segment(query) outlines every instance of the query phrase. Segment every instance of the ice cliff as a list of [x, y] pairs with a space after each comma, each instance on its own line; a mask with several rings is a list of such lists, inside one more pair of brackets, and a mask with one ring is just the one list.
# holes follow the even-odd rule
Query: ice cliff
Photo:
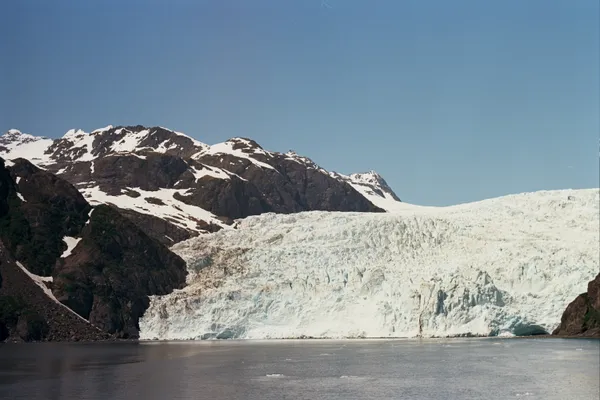
[[509, 196], [456, 206], [439, 208], [404, 205], [393, 213], [373, 214], [331, 212], [309, 212], [286, 215], [267, 214], [238, 221], [237, 228], [194, 238], [176, 245], [172, 249], [188, 263], [188, 287], [166, 296], [151, 298], [151, 305], [140, 322], [141, 338], [154, 339], [333, 337], [391, 337], [489, 335], [521, 335], [550, 332], [558, 325], [564, 308], [599, 271], [599, 189], [536, 192]]

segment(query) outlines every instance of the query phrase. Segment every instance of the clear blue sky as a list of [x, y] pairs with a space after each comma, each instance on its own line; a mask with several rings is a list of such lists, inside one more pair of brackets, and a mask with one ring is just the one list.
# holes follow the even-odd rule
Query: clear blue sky
[[252, 137], [269, 150], [284, 151], [291, 149], [308, 156], [327, 169], [348, 173], [374, 169], [381, 173], [404, 201], [420, 204], [448, 205], [513, 193], [543, 189], [599, 187], [599, 8], [597, 0], [512, 0], [492, 1], [326, 0], [331, 9], [317, 0], [213, 0], [209, 1], [3, 0], [0, 6], [0, 132], [13, 127], [32, 134], [58, 137], [74, 126], [88, 131], [108, 125], [163, 125], [211, 144], [236, 136]]

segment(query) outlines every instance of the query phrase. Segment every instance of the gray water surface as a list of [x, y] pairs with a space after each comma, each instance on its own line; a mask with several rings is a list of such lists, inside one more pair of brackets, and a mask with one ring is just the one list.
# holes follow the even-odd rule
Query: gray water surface
[[213, 399], [245, 399], [256, 400], [279, 399], [440, 399], [539, 399], [594, 400], [600, 397], [600, 341], [587, 340], [529, 339], [454, 339], [450, 340], [255, 341], [65, 344], [0, 344], [0, 399]]

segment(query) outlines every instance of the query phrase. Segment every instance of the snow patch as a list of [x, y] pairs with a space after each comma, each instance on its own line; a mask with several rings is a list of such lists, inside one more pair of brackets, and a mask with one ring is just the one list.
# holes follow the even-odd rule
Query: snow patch
[[23, 197], [21, 193], [18, 192], [16, 193], [18, 197], [22, 202], [26, 202], [25, 198]]
[[20, 262], [16, 262], [17, 266], [31, 278], [37, 286], [39, 286], [48, 297], [57, 304], [64, 308], [82, 320], [89, 323], [89, 321], [85, 319], [57, 300], [50, 289], [46, 286], [46, 282], [52, 282], [52, 277], [44, 277], [36, 275], [32, 273], [23, 266]]
[[554, 330], [566, 305], [584, 289], [600, 268], [598, 257], [599, 227], [599, 189], [583, 190], [547, 191], [507, 196], [474, 203], [442, 208], [409, 206], [392, 213], [372, 213], [310, 212], [286, 215], [265, 214], [238, 221], [238, 228], [200, 236], [175, 245], [172, 249], [186, 261], [188, 268], [188, 286], [165, 296], [152, 296], [150, 307], [140, 321], [141, 337], [166, 339], [239, 338], [252, 339], [310, 337], [316, 338], [485, 336], [507, 336]]
[[[91, 187], [89, 188], [81, 188], [80, 191], [90, 204], [113, 204], [118, 207], [124, 209], [129, 209], [143, 214], [147, 214], [166, 219], [167, 220], [182, 228], [196, 232], [201, 232], [197, 225], [200, 220], [210, 223], [218, 224], [219, 226], [226, 227], [215, 215], [199, 207], [186, 204], [174, 198], [175, 193], [185, 196], [185, 192], [175, 189], [160, 189], [156, 191], [148, 191], [137, 188], [124, 188], [124, 191], [129, 190], [138, 192], [141, 195], [135, 198], [124, 194], [113, 196], [102, 191], [97, 187]], [[160, 199], [164, 205], [148, 203], [145, 199], [149, 197]]]
[[79, 161], [83, 162], [86, 161], [93, 161], [96, 157], [92, 153], [95, 136], [91, 134], [85, 132], [81, 130], [70, 130], [62, 138], [67, 139], [73, 142], [73, 144], [70, 149], [86, 148], [86, 151], [82, 153], [79, 157], [73, 159], [72, 162]]
[[113, 143], [110, 149], [115, 152], [133, 152], [139, 145], [142, 140], [147, 137], [150, 132], [149, 130], [142, 130], [138, 132], [129, 132], [120, 140]]
[[213, 177], [219, 179], [227, 180], [231, 179], [230, 176], [231, 173], [228, 174], [225, 170], [219, 168], [206, 165], [202, 164], [203, 169], [199, 170], [195, 167], [191, 167], [191, 171], [193, 172], [196, 182], [204, 176], [208, 176]]
[[103, 128], [97, 129], [93, 131], [92, 130], [92, 134], [100, 134], [104, 132], [108, 131], [114, 128], [112, 125], [109, 125]]
[[[92, 214], [94, 210], [93, 206], [88, 214], [88, 218], [85, 224], [86, 225], [88, 225], [90, 223]], [[80, 191], [81, 193], [81, 190]]]
[[173, 133], [178, 136], [184, 137], [192, 141], [192, 144], [196, 147], [198, 147], [204, 149], [210, 147], [210, 146], [195, 139], [184, 133], [172, 130], [168, 128], [162, 127], [160, 127], [160, 128]]
[[[240, 149], [233, 149], [233, 147], [236, 143], [233, 141], [225, 141], [227, 142], [220, 143], [210, 146], [206, 149], [192, 156], [192, 158], [197, 159], [205, 155], [210, 155], [229, 154], [239, 158], [247, 159], [254, 164], [262, 168], [276, 170], [273, 166], [258, 160], [254, 159], [251, 155], [253, 153], [248, 153], [244, 152]], [[254, 153], [259, 154], [269, 154], [263, 150], [259, 149], [255, 149]]]
[[61, 258], [65, 258], [71, 255], [72, 252], [77, 245], [81, 240], [83, 238], [79, 238], [69, 237], [67, 236], [63, 238], [63, 242], [67, 245], [67, 249], [62, 253]]

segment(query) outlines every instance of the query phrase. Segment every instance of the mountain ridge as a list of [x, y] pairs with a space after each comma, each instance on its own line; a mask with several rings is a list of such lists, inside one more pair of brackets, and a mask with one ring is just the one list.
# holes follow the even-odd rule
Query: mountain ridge
[[9, 159], [24, 158], [72, 183], [91, 204], [111, 204], [128, 214], [141, 227], [166, 244], [171, 245], [199, 234], [229, 228], [234, 220], [267, 212], [286, 213], [317, 210], [331, 211], [383, 212], [391, 210], [401, 202], [382, 178], [364, 179], [363, 174], [343, 175], [323, 169], [307, 157], [298, 155], [292, 151], [285, 153], [268, 151], [250, 138], [234, 137], [220, 143], [208, 145], [182, 133], [162, 127], [128, 126], [109, 126], [88, 132], [78, 129], [70, 129], [61, 138], [51, 139], [31, 135], [12, 129], [0, 137], [0, 156]]

